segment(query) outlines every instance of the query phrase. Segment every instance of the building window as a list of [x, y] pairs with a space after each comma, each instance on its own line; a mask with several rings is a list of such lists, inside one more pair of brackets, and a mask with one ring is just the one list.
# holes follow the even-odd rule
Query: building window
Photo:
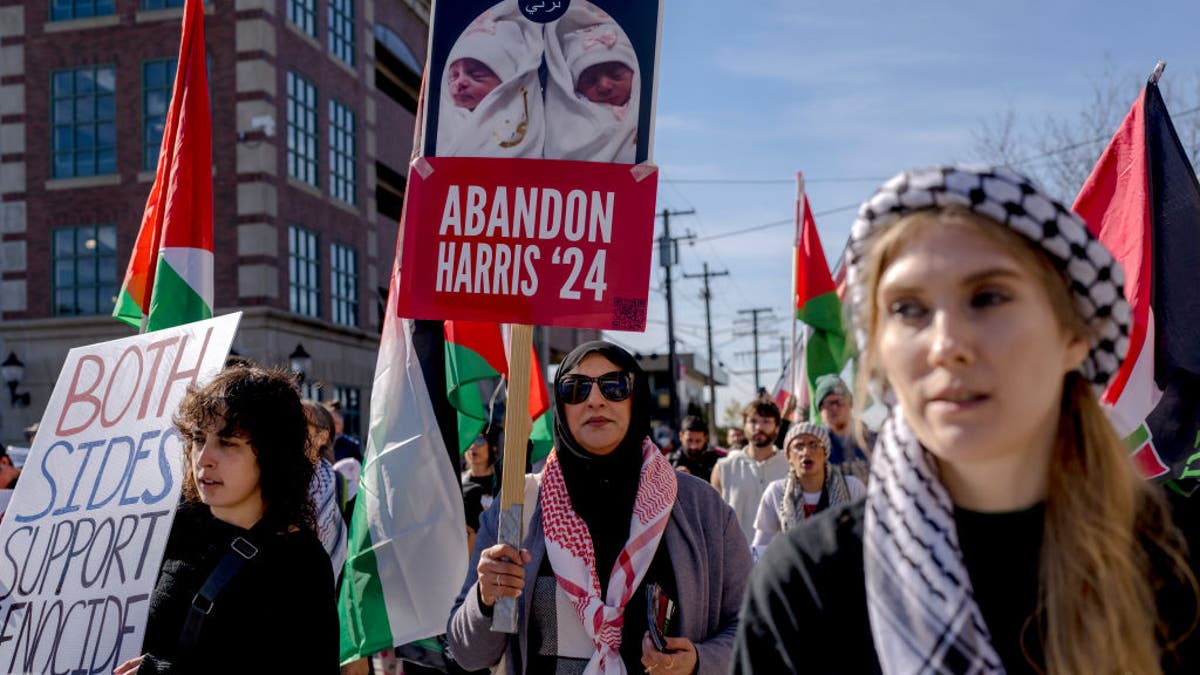
[[332, 243], [330, 251], [331, 279], [332, 321], [343, 326], [358, 327], [357, 253], [353, 248]]
[[52, 266], [53, 270], [53, 314], [57, 316], [70, 316], [108, 314], [113, 311], [118, 291], [117, 281], [116, 226], [112, 224], [59, 228], [53, 230]]
[[50, 17], [51, 21], [77, 19], [114, 14], [114, 0], [52, 0]]
[[328, 28], [329, 40], [329, 48], [332, 54], [339, 58], [349, 65], [355, 65], [354, 53], [355, 49], [354, 14], [353, 0], [329, 0], [329, 24]]
[[115, 173], [115, 69], [111, 66], [91, 66], [75, 69], [52, 72], [52, 174], [55, 179]]
[[332, 196], [351, 205], [356, 204], [356, 150], [355, 145], [356, 123], [354, 111], [330, 98], [329, 107], [330, 187]]
[[354, 387], [336, 386], [332, 388], [332, 400], [340, 402], [340, 413], [343, 418], [344, 425], [343, 434], [356, 438], [361, 438], [361, 420], [360, 389]]
[[140, 5], [142, 10], [156, 10], [168, 8], [180, 7], [184, 7], [184, 0], [142, 0]]
[[318, 239], [315, 233], [297, 226], [289, 226], [289, 287], [291, 311], [305, 316], [320, 317], [319, 258]]
[[313, 186], [318, 186], [318, 155], [317, 98], [315, 85], [293, 72], [287, 73], [288, 118], [288, 168], [290, 176]]
[[154, 171], [157, 167], [168, 109], [172, 95], [174, 81], [177, 69], [177, 58], [144, 62], [143, 67], [143, 170]]
[[316, 12], [315, 8], [316, 0], [288, 0], [287, 5], [287, 17], [289, 21], [297, 27], [304, 33], [314, 38], [317, 38], [316, 19]]

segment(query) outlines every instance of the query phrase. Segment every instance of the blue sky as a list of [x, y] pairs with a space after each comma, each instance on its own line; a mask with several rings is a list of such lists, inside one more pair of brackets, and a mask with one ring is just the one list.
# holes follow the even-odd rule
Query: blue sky
[[[732, 371], [750, 371], [750, 338], [734, 337], [738, 309], [772, 306], [779, 321], [771, 325], [779, 335], [789, 335], [791, 226], [783, 225], [737, 236], [709, 239], [736, 230], [792, 218], [795, 171], [804, 170], [810, 200], [827, 255], [835, 259], [844, 244], [855, 209], [820, 214], [861, 202], [884, 179], [909, 166], [979, 161], [975, 138], [982, 126], [1012, 109], [1027, 130], [1051, 116], [1066, 120], [1082, 113], [1093, 96], [1093, 82], [1107, 78], [1129, 83], [1124, 109], [1135, 100], [1139, 83], [1160, 58], [1168, 62], [1163, 89], [1190, 87], [1187, 100], [1200, 99], [1200, 1], [1176, 0], [1150, 4], [1104, 0], [1091, 2], [844, 2], [675, 0], [664, 11], [654, 154], [661, 171], [658, 208], [695, 209], [697, 215], [672, 218], [673, 235], [690, 231], [705, 240], [681, 247], [681, 264], [675, 267], [675, 311], [680, 350], [706, 354], [700, 280], [682, 280], [682, 273], [699, 273], [703, 263], [732, 275], [713, 280], [713, 319], [717, 357]], [[666, 353], [665, 302], [660, 290], [664, 274], [655, 257], [647, 332], [609, 334], [617, 341], [644, 352]], [[763, 385], [771, 387], [779, 373], [779, 337], [762, 339]], [[753, 391], [753, 374], [733, 375], [732, 387], [718, 389], [718, 405], [723, 408], [732, 397], [744, 402]], [[776, 184], [707, 183], [700, 180], [778, 180]]]

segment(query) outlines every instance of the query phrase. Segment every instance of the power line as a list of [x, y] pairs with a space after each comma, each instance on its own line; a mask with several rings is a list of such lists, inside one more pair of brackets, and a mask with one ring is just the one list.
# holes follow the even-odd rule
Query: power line
[[[794, 218], [789, 218], [781, 220], [754, 226], [743, 228], [705, 237], [699, 237], [693, 240], [692, 243], [706, 242], [738, 235], [782, 226], [788, 224], [794, 224]], [[813, 213], [814, 218], [830, 215], [858, 208], [860, 204], [856, 203], [818, 212]]]

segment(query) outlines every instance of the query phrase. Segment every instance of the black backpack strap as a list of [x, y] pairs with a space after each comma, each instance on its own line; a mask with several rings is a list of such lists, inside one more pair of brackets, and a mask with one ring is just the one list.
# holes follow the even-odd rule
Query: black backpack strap
[[203, 622], [210, 613], [219, 594], [227, 584], [245, 565], [259, 554], [259, 547], [243, 536], [238, 536], [231, 541], [229, 548], [192, 600], [180, 637], [179, 645], [181, 654], [188, 655], [197, 644]]

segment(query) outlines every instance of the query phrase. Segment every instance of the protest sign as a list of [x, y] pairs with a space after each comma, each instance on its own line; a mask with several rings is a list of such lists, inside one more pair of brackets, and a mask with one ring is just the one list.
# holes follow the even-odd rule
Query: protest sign
[[204, 383], [222, 367], [236, 330], [240, 313], [104, 343], [72, 349], [68, 354], [0, 529], [0, 672], [106, 673], [140, 652], [150, 598], [181, 490], [182, 440], [170, 421], [189, 385]]
[[400, 316], [644, 331], [657, 177], [652, 161], [652, 135], [661, 1], [595, 0], [461, 0], [434, 2], [422, 134], [418, 144], [424, 154], [411, 166], [401, 236]]

